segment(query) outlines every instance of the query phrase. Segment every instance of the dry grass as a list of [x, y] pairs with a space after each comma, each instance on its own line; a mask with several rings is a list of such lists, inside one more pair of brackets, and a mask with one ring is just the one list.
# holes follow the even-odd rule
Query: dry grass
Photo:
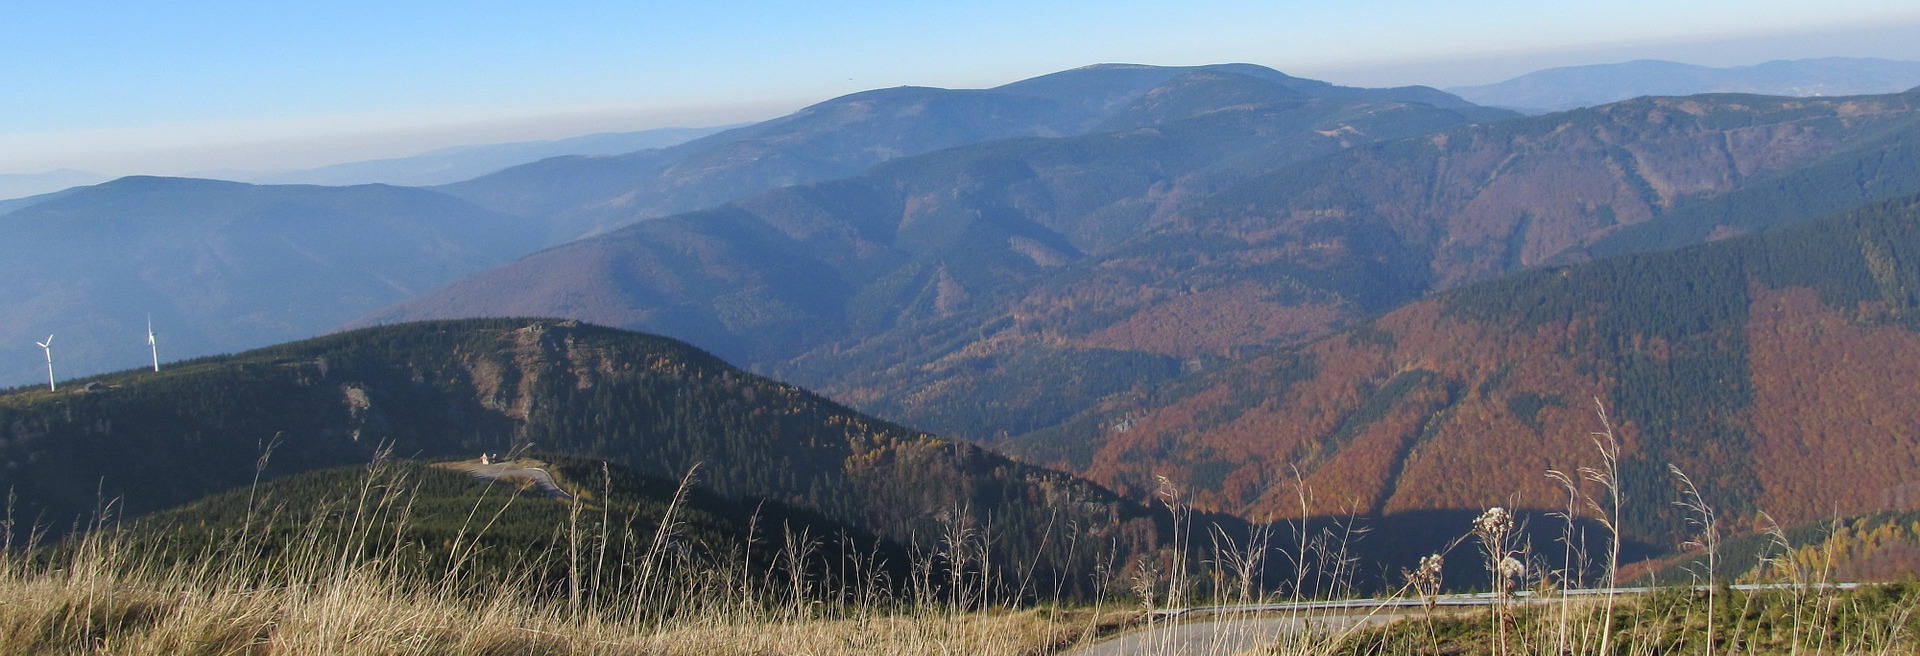
[[[109, 654], [575, 655], [967, 654], [1021, 656], [1061, 653], [1131, 627], [1166, 628], [1165, 620], [1147, 621], [1157, 611], [1212, 604], [1255, 604], [1353, 596], [1357, 562], [1349, 550], [1362, 528], [1313, 532], [1300, 524], [1287, 545], [1265, 530], [1237, 538], [1218, 531], [1190, 531], [1194, 518], [1180, 490], [1163, 483], [1160, 499], [1171, 511], [1179, 540], [1171, 552], [1123, 571], [1106, 570], [1098, 599], [1126, 606], [1038, 607], [996, 597], [978, 533], [958, 526], [930, 559], [957, 565], [962, 578], [934, 584], [933, 561], [918, 563], [905, 592], [886, 582], [855, 579], [832, 591], [800, 574], [810, 546], [805, 536], [786, 535], [786, 563], [688, 561], [672, 544], [685, 481], [639, 563], [623, 564], [638, 576], [601, 585], [595, 564], [584, 595], [579, 571], [562, 595], [511, 577], [472, 581], [459, 550], [436, 567], [401, 552], [366, 554], [369, 537], [404, 526], [411, 503], [405, 481], [376, 463], [354, 499], [335, 500], [302, 542], [265, 551], [248, 547], [264, 533], [247, 523], [213, 554], [162, 562], [129, 535], [98, 527], [57, 550], [20, 555], [0, 544], [0, 655]], [[1573, 543], [1572, 521], [1582, 507], [1610, 530], [1619, 520], [1618, 442], [1604, 429], [1595, 439], [1603, 465], [1556, 477], [1568, 488], [1566, 560], [1554, 571], [1511, 538], [1510, 518], [1478, 528], [1488, 582], [1500, 591], [1533, 589], [1534, 598], [1508, 597], [1485, 613], [1446, 613], [1432, 607], [1443, 559], [1436, 554], [1389, 598], [1428, 600], [1426, 607], [1292, 611], [1279, 619], [1316, 630], [1269, 632], [1247, 653], [1298, 656], [1341, 654], [1635, 655], [1672, 654], [1919, 654], [1920, 585], [1840, 593], [1827, 586], [1830, 569], [1778, 536], [1781, 558], [1772, 570], [1789, 589], [1749, 594], [1706, 588], [1635, 597], [1557, 595], [1555, 589], [1578, 585], [1588, 545]], [[1141, 640], [1145, 654], [1229, 654], [1246, 649], [1245, 640]], [[595, 560], [579, 548], [577, 493], [556, 556], [580, 567]], [[1255, 581], [1265, 562], [1281, 558], [1298, 575], [1281, 595], [1265, 591]], [[1708, 549], [1718, 542], [1714, 512], [1693, 489], [1691, 511]], [[1596, 555], [1605, 586], [1617, 580], [1617, 546], [1611, 535]], [[1276, 617], [1232, 612], [1206, 617], [1224, 625]], [[1295, 475], [1301, 516], [1311, 516], [1312, 494]], [[477, 507], [471, 533], [487, 531], [489, 513]], [[1403, 617], [1382, 628], [1355, 620]], [[1592, 497], [1579, 491], [1581, 478], [1600, 488]], [[1195, 549], [1190, 536], [1203, 536], [1211, 548]]]
[[[1899, 655], [1920, 653], [1915, 607], [1920, 605], [1920, 586], [1894, 584], [1854, 590], [1773, 590], [1751, 591], [1672, 588], [1616, 600], [1614, 611], [1609, 615], [1603, 599], [1540, 599], [1508, 608], [1503, 619], [1491, 610], [1444, 616], [1427, 622], [1407, 621], [1359, 633], [1334, 652], [1342, 655], [1395, 656], [1438, 654], [1477, 656], [1512, 654], [1547, 656], [1599, 654], [1630, 656], [1732, 654], [1767, 656]], [[1603, 626], [1615, 627], [1607, 636], [1609, 652], [1599, 650]], [[1504, 635], [1488, 627], [1489, 621], [1505, 622]]]
[[[1490, 516], [1505, 521], [1504, 511], [1496, 507], [1476, 521], [1473, 531], [1483, 545], [1495, 600], [1489, 611], [1437, 618], [1431, 613], [1350, 637], [1334, 653], [1376, 656], [1428, 654], [1507, 656], [1734, 654], [1780, 656], [1920, 654], [1920, 586], [1909, 583], [1840, 589], [1830, 577], [1835, 556], [1832, 543], [1797, 550], [1777, 526], [1771, 533], [1779, 556], [1763, 569], [1772, 574], [1756, 582], [1776, 587], [1739, 592], [1727, 586], [1728, 577], [1719, 570], [1720, 518], [1690, 477], [1675, 466], [1669, 471], [1683, 496], [1678, 506], [1697, 535], [1688, 545], [1699, 548], [1705, 557], [1694, 584], [1629, 597], [1614, 593], [1620, 579], [1618, 530], [1626, 496], [1620, 473], [1620, 444], [1602, 406], [1597, 413], [1603, 430], [1592, 435], [1602, 465], [1580, 468], [1577, 476], [1551, 470], [1547, 475], [1568, 490], [1563, 539], [1566, 555], [1558, 571], [1545, 571], [1522, 550], [1511, 550], [1504, 527], [1488, 528]], [[1600, 563], [1605, 582], [1602, 594], [1583, 596], [1558, 594], [1567, 587], [1577, 587], [1587, 545], [1574, 539], [1573, 519], [1584, 506], [1608, 534]], [[1523, 600], [1509, 595], [1509, 584], [1526, 582], [1540, 594]], [[1599, 487], [1592, 496], [1581, 490], [1580, 479]], [[1510, 576], [1501, 557], [1516, 556]], [[1277, 647], [1270, 654], [1292, 653]]]
[[[316, 516], [303, 542], [269, 550], [247, 548], [264, 533], [251, 525], [235, 531], [217, 553], [163, 562], [131, 535], [100, 527], [54, 550], [0, 556], [0, 656], [54, 654], [329, 654], [352, 655], [661, 654], [972, 654], [1017, 656], [1049, 653], [1127, 627], [1141, 615], [1134, 610], [1033, 608], [973, 611], [937, 601], [918, 602], [868, 589], [853, 591], [815, 590], [796, 578], [791, 586], [765, 586], [769, 577], [719, 563], [691, 566], [667, 546], [674, 538], [672, 517], [663, 523], [640, 579], [621, 582], [623, 592], [586, 598], [529, 593], [542, 587], [513, 580], [478, 583], [460, 580], [460, 558], [436, 568], [399, 552], [356, 556], [376, 531], [396, 530], [389, 518], [405, 519], [409, 504], [406, 481], [376, 463], [357, 498], [330, 505], [354, 510]], [[318, 530], [324, 521], [352, 528], [348, 531]], [[475, 532], [484, 531], [487, 513], [478, 511]], [[864, 602], [826, 604], [816, 600], [856, 598]], [[910, 598], [940, 599], [921, 590]]]
[[358, 573], [328, 585], [295, 587], [210, 585], [206, 582], [140, 575], [70, 577], [63, 572], [15, 573], [0, 583], [0, 654], [345, 654], [368, 655], [457, 654], [723, 654], [973, 654], [1010, 656], [1047, 653], [1127, 620], [1127, 613], [1033, 610], [975, 613], [957, 617], [936, 613], [897, 613], [842, 620], [773, 617], [761, 614], [706, 614], [669, 622], [642, 621], [595, 613], [569, 614], [562, 603], [536, 603], [503, 594], [483, 600], [449, 599], [429, 593], [396, 593], [376, 577]]

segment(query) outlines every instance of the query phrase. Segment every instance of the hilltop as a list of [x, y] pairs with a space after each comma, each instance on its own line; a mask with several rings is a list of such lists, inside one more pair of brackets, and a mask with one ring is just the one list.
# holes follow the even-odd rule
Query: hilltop
[[[700, 463], [702, 488], [742, 504], [765, 498], [909, 546], [935, 539], [946, 525], [990, 526], [996, 550], [1086, 573], [1096, 553], [1144, 553], [1162, 538], [1153, 513], [1082, 480], [1010, 461], [993, 453], [855, 413], [804, 390], [747, 374], [685, 344], [658, 337], [552, 320], [478, 320], [411, 324], [361, 330], [266, 349], [77, 381], [55, 393], [31, 387], [0, 395], [0, 464], [17, 498], [15, 516], [60, 530], [112, 499], [119, 512], [136, 516], [249, 484], [258, 475], [268, 480], [314, 470], [371, 462], [382, 451], [413, 458], [471, 457], [525, 448], [612, 463], [649, 476], [676, 479]], [[1072, 523], [1085, 541], [1067, 544], [1045, 536]]]

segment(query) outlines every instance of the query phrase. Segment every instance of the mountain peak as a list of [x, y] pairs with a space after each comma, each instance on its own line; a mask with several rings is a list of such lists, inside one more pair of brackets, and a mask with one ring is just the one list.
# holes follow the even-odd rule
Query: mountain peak
[[254, 186], [246, 183], [204, 178], [149, 175], [128, 175], [91, 186], [92, 188], [106, 190], [140, 190], [189, 187], [205, 189], [216, 188], [240, 188]]

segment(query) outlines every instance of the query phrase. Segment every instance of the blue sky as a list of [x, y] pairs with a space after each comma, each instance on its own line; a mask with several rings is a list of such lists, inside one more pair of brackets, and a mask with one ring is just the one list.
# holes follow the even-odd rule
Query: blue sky
[[4, 0], [0, 10], [0, 173], [79, 168], [117, 174], [284, 168], [407, 154], [446, 145], [568, 136], [592, 131], [726, 123], [771, 116], [845, 92], [905, 84], [976, 88], [1096, 62], [1179, 64], [1246, 61], [1343, 83], [1448, 85], [1490, 82], [1543, 66], [1658, 56], [1724, 66], [1793, 56], [1860, 55], [1920, 59], [1920, 6], [1910, 2], [1769, 0], [1697, 2], [1264, 2], [955, 3], [924, 7], [892, 2], [370, 2], [184, 1], [174, 3]]

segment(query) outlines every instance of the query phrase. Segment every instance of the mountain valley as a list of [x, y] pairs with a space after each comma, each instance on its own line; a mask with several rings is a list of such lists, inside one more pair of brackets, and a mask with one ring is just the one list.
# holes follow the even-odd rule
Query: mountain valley
[[[110, 512], [162, 553], [189, 554], [251, 530], [262, 497], [279, 513], [309, 499], [346, 499], [384, 470], [416, 483], [423, 516], [379, 544], [417, 558], [453, 559], [449, 512], [479, 505], [493, 488], [435, 466], [488, 453], [538, 459], [569, 498], [503, 491], [517, 505], [484, 548], [508, 563], [579, 547], [557, 513], [606, 509], [589, 531], [637, 535], [671, 526], [672, 482], [697, 469], [688, 555], [775, 560], [779, 547], [757, 542], [760, 513], [808, 536], [838, 535], [907, 576], [978, 576], [1010, 594], [1106, 594], [1118, 573], [1141, 578], [1220, 558], [1236, 539], [1298, 540], [1294, 557], [1360, 521], [1394, 539], [1348, 533], [1345, 557], [1382, 571], [1344, 580], [1364, 590], [1397, 586], [1391, 570], [1450, 547], [1482, 509], [1502, 506], [1542, 523], [1525, 529], [1540, 545], [1570, 491], [1545, 475], [1594, 466], [1594, 430], [1612, 431], [1633, 512], [1616, 518], [1626, 559], [1677, 558], [1696, 527], [1676, 511], [1679, 470], [1736, 533], [1911, 509], [1910, 358], [1920, 276], [1920, 93], [1802, 98], [1725, 94], [1641, 98], [1528, 118], [1425, 87], [1353, 89], [1236, 64], [1189, 67], [1095, 65], [986, 89], [887, 88], [833, 99], [778, 119], [628, 154], [553, 157], [440, 187], [266, 185], [140, 176], [0, 203], [15, 290], [0, 331], [18, 344], [57, 324], [59, 391], [40, 387], [40, 350], [10, 347], [0, 402], [0, 464], [18, 503], [8, 537], [86, 535], [87, 518]], [[138, 333], [150, 312], [166, 364], [148, 372]], [[1286, 586], [1303, 564], [1246, 566], [1261, 585]], [[550, 594], [579, 571], [546, 559], [535, 577]], [[874, 563], [821, 554], [801, 575]], [[980, 539], [974, 566], [958, 556], [962, 533]], [[975, 572], [991, 562], [1024, 562], [1024, 571]], [[262, 535], [294, 536], [303, 529], [281, 522]], [[1584, 515], [1565, 530], [1598, 530]]]
[[[1322, 104], [1278, 100], [1275, 111], [1211, 112], [1155, 130], [980, 146], [901, 160], [859, 178], [782, 190], [705, 212], [642, 223], [621, 232], [546, 251], [373, 315], [376, 321], [508, 314], [564, 316], [681, 336], [760, 370], [813, 387], [870, 411], [948, 434], [994, 443], [1059, 424], [1084, 411], [1130, 405], [1187, 371], [1228, 362], [1250, 349], [1300, 344], [1438, 290], [1531, 267], [1613, 253], [1672, 248], [1790, 223], [1920, 188], [1908, 143], [1920, 136], [1915, 95], [1902, 94], [1828, 100], [1725, 96], [1641, 100], [1557, 115], [1451, 128], [1422, 117], [1422, 106], [1326, 113]], [[1307, 148], [1246, 135], [1253, 126], [1284, 125], [1291, 114], [1306, 117]], [[1312, 145], [1322, 132], [1391, 136], [1396, 129], [1417, 135], [1379, 142]], [[1190, 134], [1212, 135], [1221, 146], [1190, 160], [1167, 159], [1209, 141]], [[1087, 194], [1092, 175], [1106, 195]]]

